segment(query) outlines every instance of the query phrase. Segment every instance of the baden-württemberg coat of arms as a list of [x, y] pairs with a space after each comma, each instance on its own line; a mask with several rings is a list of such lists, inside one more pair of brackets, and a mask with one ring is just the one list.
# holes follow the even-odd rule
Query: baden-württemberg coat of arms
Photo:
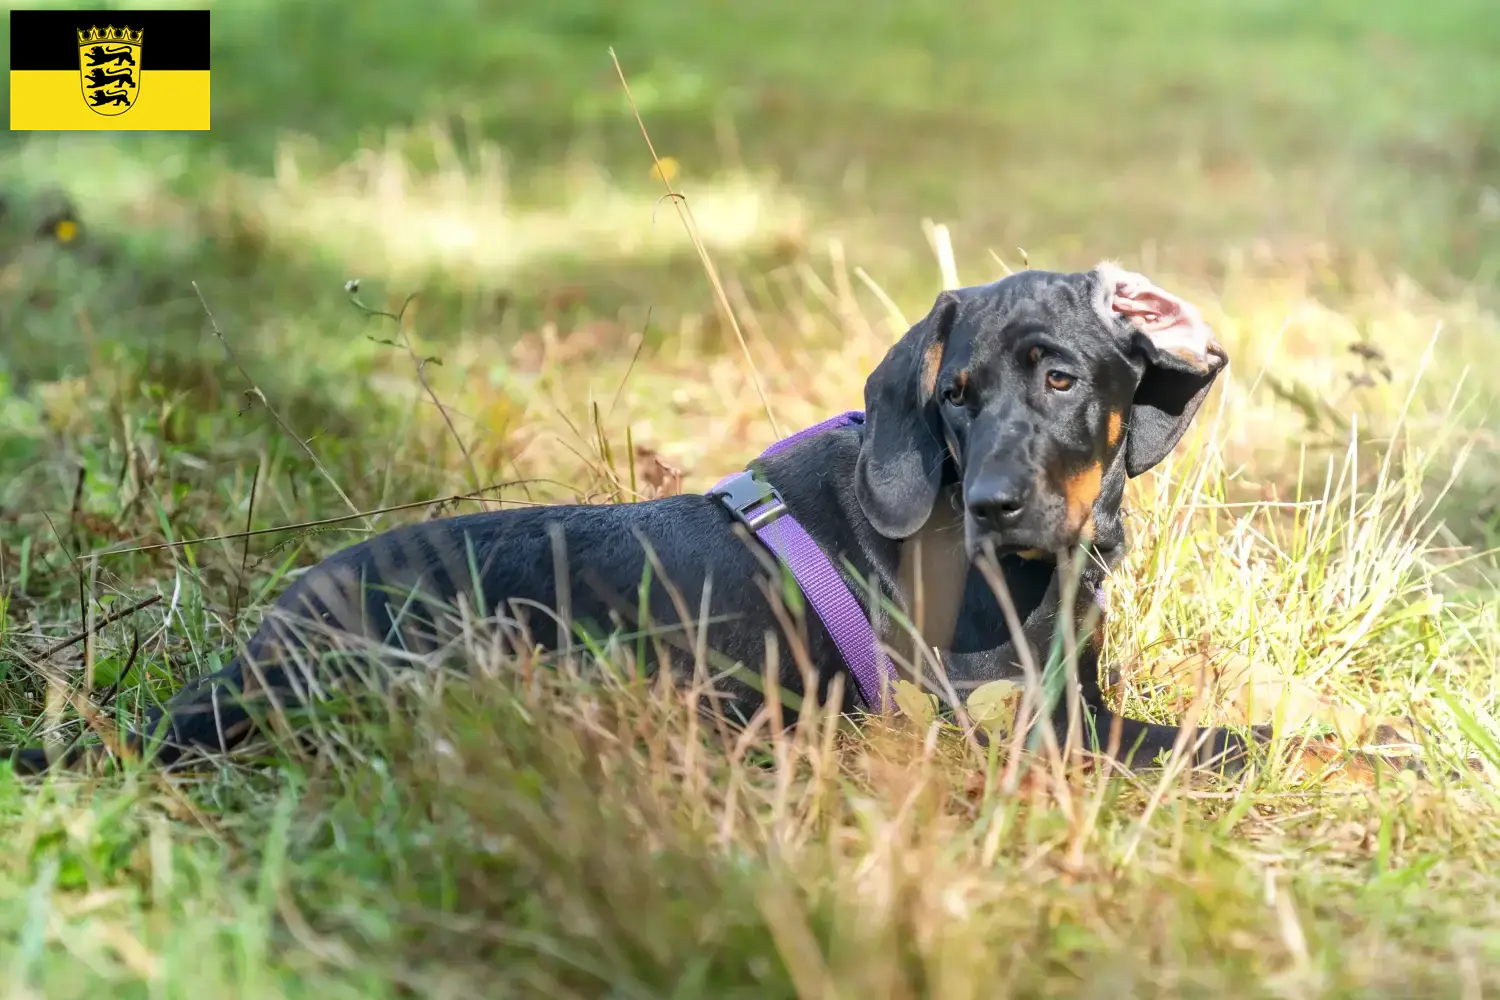
[[77, 30], [82, 90], [86, 104], [96, 113], [111, 116], [123, 114], [135, 104], [141, 89], [141, 64], [143, 31], [132, 32], [128, 26], [118, 30], [110, 26], [102, 30], [93, 26], [87, 31]]

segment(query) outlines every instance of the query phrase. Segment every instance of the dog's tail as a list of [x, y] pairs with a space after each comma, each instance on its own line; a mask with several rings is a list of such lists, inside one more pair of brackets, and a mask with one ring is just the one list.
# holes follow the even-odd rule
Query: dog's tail
[[245, 740], [254, 724], [242, 698], [245, 673], [238, 657], [222, 670], [191, 681], [163, 706], [151, 709], [145, 725], [137, 731], [122, 729], [110, 744], [76, 742], [60, 751], [23, 746], [0, 752], [9, 756], [15, 774], [40, 775], [52, 770], [88, 768], [117, 755], [145, 761], [157, 767], [170, 766], [192, 752], [227, 752]]
[[32, 776], [40, 775], [52, 770], [76, 769], [82, 767], [91, 767], [94, 762], [107, 759], [110, 755], [101, 744], [85, 745], [75, 743], [60, 752], [52, 751], [44, 748], [26, 747], [13, 748], [9, 754], [14, 772], [21, 775]]
[[[102, 743], [85, 743], [78, 741], [60, 750], [34, 747], [18, 747], [0, 752], [9, 756], [13, 771], [21, 775], [40, 775], [53, 770], [89, 769], [116, 756], [139, 758], [149, 742], [138, 732], [120, 731], [112, 745], [114, 750]], [[152, 763], [164, 766], [176, 761], [182, 750], [162, 740], [154, 746], [150, 755]], [[153, 712], [154, 717], [145, 729], [149, 733], [159, 721], [160, 712]]]

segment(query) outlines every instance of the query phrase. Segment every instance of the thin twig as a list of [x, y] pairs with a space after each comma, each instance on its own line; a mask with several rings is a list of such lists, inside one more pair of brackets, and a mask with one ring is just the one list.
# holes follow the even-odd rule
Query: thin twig
[[962, 286], [957, 272], [950, 231], [946, 225], [923, 219], [923, 227], [937, 259], [943, 285], [946, 290], [956, 290]]
[[[193, 280], [191, 284], [200, 300], [213, 332], [231, 362], [250, 386], [250, 390], [270, 414], [284, 434], [294, 439], [356, 517], [366, 517], [343, 491], [329, 471], [302, 437], [295, 433], [270, 404], [262, 390], [241, 364], [222, 332], [197, 282]], [[366, 525], [373, 532], [373, 522]]]
[[620, 383], [615, 392], [610, 405], [605, 414], [605, 420], [611, 416], [616, 405], [643, 349], [650, 322], [653, 306], [647, 312], [642, 328], [640, 339]]
[[69, 512], [69, 517], [71, 549], [76, 552], [81, 550], [78, 538], [78, 517], [81, 507], [82, 495], [86, 480], [86, 466], [79, 464], [76, 481]]
[[[456, 494], [444, 498], [421, 500], [312, 521], [288, 525], [175, 541], [121, 549], [107, 549], [92, 554], [96, 556], [110, 556], [180, 548], [192, 545], [243, 538], [336, 524], [364, 517], [370, 517], [392, 512], [464, 500], [478, 500], [490, 503], [506, 503], [524, 506], [547, 506], [541, 503], [513, 499], [501, 500], [470, 494]], [[520, 480], [493, 485], [485, 489], [495, 489], [521, 484]]]
[[230, 616], [231, 626], [237, 621], [241, 593], [244, 589], [250, 543], [249, 536], [251, 529], [261, 463], [257, 462], [253, 473], [245, 524], [245, 535], [241, 563], [234, 590]]
[[70, 563], [75, 567], [77, 574], [78, 597], [80, 621], [86, 620], [88, 609], [85, 591], [85, 581], [81, 553], [72, 552], [53, 521], [51, 515], [43, 511], [43, 516], [59, 546], [69, 558]]
[[391, 342], [404, 348], [413, 362], [417, 379], [442, 416], [464, 458], [471, 482], [471, 486], [476, 492], [481, 488], [480, 479], [470, 451], [457, 429], [446, 407], [441, 401], [424, 374], [425, 365], [432, 358], [421, 358], [415, 350], [404, 325], [404, 318], [417, 293], [408, 294], [398, 314], [376, 309], [365, 305], [357, 296], [358, 284], [352, 281], [347, 286], [352, 304], [368, 315], [380, 316], [393, 320], [401, 340]]
[[853, 272], [877, 298], [887, 313], [898, 333], [909, 328], [911, 324], [897, 304], [863, 267], [855, 266]]
[[86, 639], [109, 625], [156, 603], [162, 599], [159, 594], [140, 601], [124, 609], [97, 622], [91, 627], [67, 639], [60, 641], [44, 651], [40, 657], [44, 660]]
[[686, 197], [673, 189], [667, 172], [662, 169], [660, 161], [630, 89], [617, 55], [611, 45], [609, 52], [634, 116], [639, 126], [653, 161], [666, 189], [667, 197], [672, 203], [685, 227], [713, 288], [717, 300], [745, 356], [749, 376], [765, 410], [773, 432], [779, 440], [782, 434], [761, 384], [757, 370], [737, 318], [730, 305], [716, 269], [699, 235]]
[[140, 651], [141, 643], [140, 629], [132, 629], [132, 640], [131, 649], [124, 665], [117, 675], [115, 680], [105, 692], [95, 698], [95, 702], [101, 706], [107, 706], [112, 703], [125, 679], [133, 667]]

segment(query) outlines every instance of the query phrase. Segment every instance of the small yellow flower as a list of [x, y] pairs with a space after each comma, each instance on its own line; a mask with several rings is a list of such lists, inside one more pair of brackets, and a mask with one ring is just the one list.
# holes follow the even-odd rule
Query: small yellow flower
[[78, 227], [77, 223], [70, 219], [64, 219], [56, 223], [54, 230], [54, 235], [59, 242], [66, 243], [72, 242], [78, 235]]
[[678, 175], [680, 167], [678, 161], [670, 156], [660, 157], [658, 162], [654, 163], [651, 169], [651, 174], [653, 178], [669, 183]]

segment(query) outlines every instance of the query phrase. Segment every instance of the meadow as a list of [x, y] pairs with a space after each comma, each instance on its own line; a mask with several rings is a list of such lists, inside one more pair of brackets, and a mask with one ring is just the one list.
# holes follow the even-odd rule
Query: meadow
[[[977, 284], [1025, 267], [1080, 271], [1107, 257], [1144, 271], [1202, 307], [1232, 363], [1175, 458], [1131, 486], [1131, 554], [1111, 582], [1106, 665], [1112, 702], [1140, 718], [1280, 722], [1274, 751], [1237, 777], [1011, 762], [917, 711], [845, 733], [821, 710], [784, 733], [765, 720], [729, 742], [696, 716], [689, 696], [632, 678], [617, 647], [596, 648], [579, 670], [539, 670], [498, 656], [476, 631], [468, 673], [400, 677], [387, 692], [320, 712], [306, 745], [272, 738], [262, 754], [168, 776], [138, 769], [33, 781], [0, 774], [0, 974], [14, 997], [546, 997], [1483, 996], [1500, 989], [1500, 418], [1500, 296], [1500, 23], [1487, 0], [1372, 5], [1346, 0], [1096, 0], [1055, 7], [999, 2], [546, 3], [242, 0], [214, 5], [213, 130], [203, 134], [7, 133], [0, 162], [0, 745], [67, 740], [92, 716], [132, 720], [191, 676], [218, 668], [291, 576], [372, 530], [443, 514], [539, 503], [623, 502], [706, 488], [783, 435], [861, 403], [864, 376], [945, 283]], [[1409, 744], [1360, 757], [1357, 719], [1400, 718]], [[1378, 761], [1419, 757], [1423, 775]]]

